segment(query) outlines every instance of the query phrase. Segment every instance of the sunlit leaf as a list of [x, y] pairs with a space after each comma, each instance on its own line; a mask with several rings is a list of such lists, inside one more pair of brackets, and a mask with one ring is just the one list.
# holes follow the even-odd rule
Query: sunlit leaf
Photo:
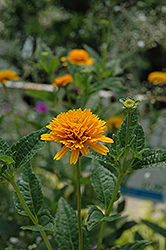
[[138, 241], [132, 242], [119, 246], [114, 247], [109, 250], [143, 250], [148, 246], [152, 244], [148, 241], [141, 240], [143, 241]]

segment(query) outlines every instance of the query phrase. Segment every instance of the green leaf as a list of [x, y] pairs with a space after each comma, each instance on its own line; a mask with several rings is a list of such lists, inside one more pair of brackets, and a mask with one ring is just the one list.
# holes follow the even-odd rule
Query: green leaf
[[[130, 143], [133, 138], [134, 132], [136, 128], [138, 125], [138, 114], [136, 108], [131, 114], [131, 121], [130, 125], [129, 134], [128, 143]], [[127, 116], [126, 116], [121, 126], [121, 127], [118, 132], [119, 141], [120, 141], [122, 147], [125, 147], [126, 142], [126, 138], [127, 122]]]
[[60, 198], [58, 205], [58, 210], [56, 216], [56, 220], [55, 224], [56, 224], [55, 234], [56, 240], [58, 244], [58, 250], [75, 250], [79, 248], [78, 245], [79, 245], [78, 238], [79, 238], [78, 234], [77, 219], [75, 211], [72, 209], [64, 199], [65, 198]]
[[132, 166], [132, 170], [142, 169], [146, 168], [159, 167], [166, 167], [166, 150], [154, 150], [146, 149], [142, 155], [142, 160], [136, 159], [133, 162]]
[[49, 101], [53, 100], [54, 96], [53, 93], [49, 92], [40, 91], [36, 90], [28, 90], [27, 89], [26, 94], [32, 97], [38, 98], [44, 100], [49, 100]]
[[[24, 168], [23, 171], [20, 175], [18, 180], [17, 181], [18, 188], [19, 188], [22, 195], [28, 207], [33, 214], [36, 215], [41, 207], [43, 202], [43, 197], [41, 187], [39, 182], [37, 178], [33, 172], [32, 174], [32, 169], [30, 165], [30, 163], [27, 163]], [[13, 197], [15, 206], [19, 214], [27, 216], [27, 214], [24, 209], [16, 193], [14, 191], [14, 195]]]
[[141, 220], [144, 224], [150, 228], [157, 233], [158, 233], [165, 237], [166, 239], [166, 228], [163, 228], [152, 222], [145, 220]]
[[93, 160], [92, 163], [93, 169], [92, 167], [91, 183], [97, 196], [101, 202], [106, 206], [107, 208], [113, 195], [117, 179], [110, 171], [101, 165], [95, 160]]
[[41, 134], [42, 134], [49, 130], [46, 128], [42, 128], [42, 129], [35, 132], [33, 132], [29, 135], [25, 137], [22, 137], [20, 141], [19, 141], [15, 144], [12, 145], [11, 149], [13, 153], [13, 158], [15, 162], [14, 167], [16, 172], [16, 170], [17, 170], [28, 162], [40, 149], [44, 146], [46, 142], [41, 140], [40, 139]]
[[0, 160], [6, 163], [8, 164], [6, 165], [11, 165], [9, 164], [15, 163], [15, 162], [12, 157], [6, 155], [2, 155], [0, 158]]
[[75, 64], [70, 63], [67, 59], [67, 68], [69, 72], [73, 77], [74, 79], [75, 73], [76, 75], [79, 71], [79, 66]]
[[49, 74], [53, 74], [55, 70], [59, 67], [60, 63], [60, 61], [58, 57], [58, 56], [54, 56], [50, 61], [48, 67]]
[[53, 231], [55, 229], [55, 225], [54, 218], [53, 218], [48, 210], [42, 210], [42, 213], [41, 211], [39, 215], [38, 213], [38, 225], [33, 225], [23, 226], [21, 227], [24, 231], [25, 230], [39, 231], [48, 230]]
[[10, 156], [8, 157], [12, 156], [12, 153], [10, 148], [7, 142], [5, 141], [1, 138], [0, 139], [0, 156], [5, 155]]
[[143, 241], [138, 241], [132, 242], [119, 246], [114, 247], [109, 250], [143, 250], [152, 243], [148, 242], [150, 241], [141, 240]]
[[74, 75], [74, 81], [75, 85], [76, 85], [81, 89], [84, 91], [86, 89], [87, 85], [86, 80], [81, 74], [77, 73]]
[[88, 215], [87, 224], [88, 224], [87, 228], [89, 231], [95, 226], [102, 222], [111, 222], [115, 220], [121, 216], [121, 214], [117, 214], [106, 217], [104, 215], [100, 209], [99, 209], [95, 206], [90, 206], [90, 210], [88, 211]]
[[119, 161], [120, 157], [123, 153], [123, 149], [119, 141], [118, 137], [114, 134], [113, 134], [112, 138], [114, 142], [114, 144], [113, 142], [110, 146], [110, 150], [109, 155], [113, 157], [114, 161]]
[[43, 52], [47, 52], [47, 59], [49, 60], [53, 59], [51, 58], [54, 57], [53, 51], [43, 42], [41, 38], [37, 38], [36, 44], [35, 57], [37, 60], [37, 61], [45, 59], [44, 58], [42, 55]]
[[119, 77], [109, 77], [111, 78], [106, 78], [103, 80], [99, 82], [97, 82], [92, 85], [91, 86], [90, 91], [93, 92], [100, 91], [98, 90], [105, 89], [113, 91], [117, 91], [116, 92], [119, 90], [120, 91], [124, 90], [124, 88], [122, 84], [123, 83], [123, 79]]
[[133, 141], [132, 142], [131, 146], [136, 152], [140, 152], [144, 147], [145, 145], [145, 141], [144, 132], [142, 127], [141, 124], [138, 124], [133, 132], [135, 135], [135, 137]]

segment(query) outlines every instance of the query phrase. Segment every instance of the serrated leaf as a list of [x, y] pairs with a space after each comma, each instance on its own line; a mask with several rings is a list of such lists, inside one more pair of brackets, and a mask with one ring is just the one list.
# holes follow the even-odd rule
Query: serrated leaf
[[21, 167], [25, 165], [38, 151], [44, 146], [46, 142], [41, 140], [40, 139], [41, 134], [42, 134], [49, 130], [46, 128], [42, 128], [42, 129], [32, 133], [25, 137], [22, 137], [20, 141], [19, 141], [15, 144], [12, 145], [11, 149], [13, 153], [13, 158], [15, 162], [15, 164], [13, 164], [15, 170], [17, 170]]
[[89, 231], [95, 226], [102, 222], [111, 222], [115, 220], [121, 216], [121, 214], [117, 214], [106, 217], [104, 215], [100, 209], [99, 209], [95, 206], [90, 206], [90, 208], [88, 212], [88, 216], [87, 223], [88, 224], [87, 228]]
[[44, 210], [39, 214], [38, 215], [38, 225], [32, 225], [22, 226], [21, 228], [24, 230], [41, 231], [48, 230], [53, 231], [55, 229], [55, 225], [54, 218], [53, 218], [48, 210]]
[[4, 155], [11, 156], [12, 154], [11, 150], [7, 142], [5, 141], [1, 138], [0, 139], [0, 156]]
[[9, 165], [13, 163], [15, 163], [15, 162], [12, 157], [6, 155], [2, 155], [0, 158], [0, 160], [8, 164]]
[[133, 132], [135, 135], [135, 137], [133, 141], [132, 142], [131, 146], [135, 151], [139, 152], [143, 149], [145, 145], [145, 141], [144, 132], [142, 127], [141, 124], [138, 124]]
[[119, 246], [114, 247], [109, 250], [143, 250], [152, 243], [148, 242], [150, 241], [146, 241], [145, 240], [141, 241], [138, 241], [132, 242]]
[[166, 167], [166, 150], [154, 150], [146, 149], [142, 155], [142, 160], [136, 159], [133, 161], [132, 168], [130, 169], [134, 170], [147, 168], [158, 167]]
[[[133, 138], [134, 132], [136, 128], [138, 125], [138, 114], [136, 108], [131, 114], [131, 120], [129, 132], [128, 143], [130, 143], [130, 142]], [[126, 138], [127, 124], [127, 116], [126, 116], [121, 126], [121, 127], [118, 132], [119, 141], [120, 141], [122, 147], [125, 147], [126, 142]]]
[[101, 165], [95, 160], [93, 160], [92, 163], [93, 169], [92, 167], [91, 183], [97, 196], [101, 202], [106, 206], [107, 208], [113, 195], [117, 179], [110, 171]]
[[86, 80], [81, 74], [77, 73], [74, 75], [74, 81], [75, 85], [77, 85], [80, 89], [85, 90], [87, 86], [86, 81]]
[[58, 250], [76, 250], [80, 247], [77, 246], [79, 245], [78, 238], [79, 238], [78, 234], [77, 219], [75, 211], [72, 209], [64, 199], [65, 198], [60, 198], [58, 205], [58, 210], [56, 216], [56, 220], [55, 224], [56, 224], [55, 234], [56, 240], [58, 244]]
[[123, 153], [123, 149], [119, 141], [118, 137], [114, 134], [113, 134], [112, 138], [114, 142], [114, 144], [113, 142], [110, 146], [110, 150], [109, 155], [113, 157], [114, 159], [114, 161], [119, 161], [120, 157]]
[[[33, 172], [32, 171], [32, 167], [31, 169], [30, 163], [27, 163], [24, 168], [22, 173], [20, 175], [18, 180], [17, 181], [18, 188], [19, 188], [22, 195], [28, 207], [33, 214], [34, 215], [36, 216], [43, 202], [43, 197], [41, 187], [39, 182], [37, 178]], [[27, 214], [24, 209], [16, 193], [14, 193], [14, 197], [13, 198], [15, 206], [19, 214], [27, 216]]]
[[158, 233], [166, 238], [166, 229], [161, 227], [154, 223], [146, 220], [141, 220], [143, 223], [154, 231]]

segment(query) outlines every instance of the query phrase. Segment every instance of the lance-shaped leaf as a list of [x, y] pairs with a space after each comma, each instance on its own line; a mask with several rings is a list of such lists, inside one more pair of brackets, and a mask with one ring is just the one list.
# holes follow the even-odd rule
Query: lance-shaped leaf
[[58, 244], [58, 250], [76, 250], [80, 247], [77, 246], [79, 245], [78, 238], [79, 238], [78, 234], [77, 219], [75, 211], [72, 209], [64, 199], [65, 198], [60, 198], [58, 205], [58, 210], [56, 216], [56, 220], [55, 224], [56, 224], [55, 234], [56, 240]]
[[147, 151], [146, 149], [142, 155], [142, 159], [143, 160], [135, 159], [132, 165], [132, 170], [142, 169], [146, 168], [159, 167], [166, 167], [166, 150], [153, 150], [147, 149]]
[[24, 226], [20, 227], [24, 230], [40, 231], [47, 230], [53, 231], [55, 229], [55, 225], [54, 218], [53, 218], [48, 210], [42, 210], [38, 215], [38, 225], [32, 225]]
[[[129, 132], [128, 143], [132, 140], [134, 135], [134, 131], [136, 128], [138, 124], [138, 116], [136, 108], [131, 114], [131, 119]], [[127, 116], [126, 116], [121, 126], [121, 127], [118, 132], [119, 140], [123, 148], [124, 147], [125, 147], [126, 142], [126, 138], [127, 124]]]
[[[17, 184], [24, 199], [28, 207], [33, 214], [33, 215], [37, 215], [38, 212], [43, 202], [43, 197], [41, 187], [39, 182], [37, 178], [33, 172], [32, 174], [32, 169], [30, 165], [30, 163], [27, 163], [24, 168], [22, 173], [21, 173], [19, 178], [17, 182]], [[13, 196], [15, 206], [19, 214], [27, 216], [27, 214], [24, 209], [16, 193], [14, 193], [14, 198]]]
[[101, 202], [106, 206], [107, 208], [113, 195], [117, 179], [110, 171], [98, 163], [98, 162], [94, 160], [92, 161], [93, 169], [92, 167], [91, 183], [97, 196]]
[[28, 162], [40, 149], [44, 146], [46, 142], [41, 140], [40, 138], [41, 134], [42, 134], [48, 131], [48, 129], [46, 128], [42, 128], [42, 129], [32, 133], [25, 137], [21, 138], [21, 140], [16, 143], [17, 144], [12, 145], [11, 149], [13, 154], [13, 158], [15, 162], [14, 166], [15, 170], [17, 170]]
[[87, 87], [87, 79], [82, 76], [81, 74], [77, 73], [74, 75], [74, 81], [75, 85], [77, 85], [80, 89], [85, 90]]
[[143, 250], [152, 243], [148, 242], [150, 241], [140, 240], [142, 241], [137, 241], [128, 243], [123, 245], [114, 247], [109, 250]]
[[154, 223], [146, 220], [141, 220], [143, 223], [154, 231], [160, 234], [166, 238], [166, 229], [161, 227]]
[[88, 215], [87, 224], [88, 224], [87, 228], [89, 231], [95, 226], [102, 222], [111, 222], [115, 220], [121, 216], [121, 214], [117, 214], [106, 217], [104, 215], [100, 209], [99, 209], [95, 206], [90, 206], [90, 210], [88, 211]]
[[0, 139], [0, 156], [5, 155], [9, 156], [9, 158], [12, 154], [10, 147], [6, 141], [4, 141], [1, 137]]

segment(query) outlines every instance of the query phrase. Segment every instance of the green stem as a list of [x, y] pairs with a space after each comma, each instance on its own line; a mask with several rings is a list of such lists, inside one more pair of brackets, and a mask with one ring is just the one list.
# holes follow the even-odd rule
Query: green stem
[[112, 23], [113, 17], [113, 13], [115, 1], [112, 1], [112, 5], [111, 6], [109, 20], [107, 32], [106, 43], [106, 45], [103, 52], [102, 61], [102, 69], [104, 69], [106, 60], [106, 57], [108, 49], [110, 37]]
[[79, 157], [78, 163], [76, 165], [76, 173], [77, 189], [77, 219], [79, 234], [79, 250], [82, 250], [83, 244], [82, 229], [81, 224], [82, 226], [81, 215], [81, 191], [80, 176], [80, 165], [79, 163], [80, 159]]
[[[119, 190], [120, 188], [121, 183], [124, 176], [124, 174], [120, 173], [117, 180], [113, 195], [107, 210], [106, 209], [105, 215], [106, 217], [109, 216], [109, 215], [111, 211], [116, 198]], [[102, 242], [105, 228], [106, 224], [106, 222], [103, 222], [101, 226], [101, 227], [100, 231], [97, 245], [97, 249], [95, 250], [100, 250], [100, 249]]]
[[[26, 212], [34, 224], [34, 225], [38, 225], [38, 221], [37, 217], [34, 216], [28, 207], [18, 187], [14, 179], [13, 178], [10, 182], [10, 183], [13, 187], [23, 207]], [[48, 250], [52, 250], [52, 248], [48, 240], [46, 233], [44, 231], [40, 231], [42, 237], [46, 245]]]

